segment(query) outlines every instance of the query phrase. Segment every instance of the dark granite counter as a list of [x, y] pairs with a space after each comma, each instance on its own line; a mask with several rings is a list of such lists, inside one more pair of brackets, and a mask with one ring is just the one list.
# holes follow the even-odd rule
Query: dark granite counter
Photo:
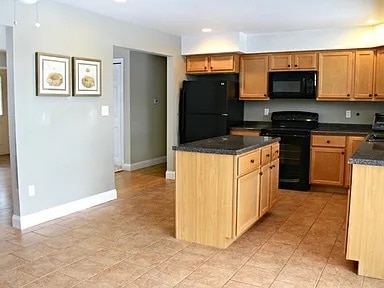
[[312, 134], [319, 134], [340, 135], [351, 135], [364, 136], [370, 133], [373, 133], [372, 126], [371, 124], [366, 125], [364, 124], [346, 124], [326, 123], [319, 123], [319, 127], [318, 128], [311, 131]]
[[261, 136], [257, 137], [247, 136], [240, 136], [228, 135], [187, 143], [177, 146], [173, 146], [172, 149], [178, 151], [183, 151], [203, 153], [219, 154], [232, 155], [236, 155], [251, 151], [275, 142], [279, 142], [280, 138], [267, 137]]
[[269, 128], [273, 125], [272, 124], [271, 122], [263, 121], [245, 121], [241, 124], [230, 128], [234, 130], [239, 129], [240, 129], [259, 130], [267, 128]]
[[379, 166], [384, 166], [384, 143], [382, 142], [377, 143], [367, 142], [362, 142], [356, 151], [349, 159], [349, 163], [352, 164], [368, 165]]

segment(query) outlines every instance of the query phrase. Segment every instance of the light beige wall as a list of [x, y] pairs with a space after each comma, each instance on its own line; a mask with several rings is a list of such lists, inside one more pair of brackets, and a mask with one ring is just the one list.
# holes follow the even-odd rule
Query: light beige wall
[[[33, 5], [20, 5], [18, 11], [18, 26], [13, 29], [13, 39], [11, 44], [6, 45], [12, 49], [14, 62], [9, 70], [13, 72], [11, 88], [14, 104], [15, 126], [20, 215], [27, 215], [110, 190], [115, 188], [113, 157], [113, 124], [112, 117], [100, 117], [101, 105], [113, 106], [113, 63], [113, 45], [168, 56], [167, 65], [168, 69], [167, 92], [167, 146], [168, 170], [174, 170], [174, 158], [171, 146], [177, 143], [176, 125], [178, 92], [184, 75], [184, 62], [180, 52], [180, 41], [179, 37], [136, 26], [77, 9], [50, 1], [40, 1], [40, 15], [41, 29], [34, 28], [35, 12]], [[34, 58], [35, 52], [44, 52], [72, 56], [100, 59], [102, 63], [102, 97], [37, 97], [35, 91], [35, 67]], [[0, 24], [8, 24], [8, 18], [2, 16], [14, 13], [10, 9], [7, 14], [0, 10]], [[36, 185], [36, 196], [28, 197], [28, 186], [32, 184]]]
[[[166, 72], [167, 68], [166, 63], [167, 59], [163, 57], [135, 51], [131, 51], [130, 56], [130, 105], [131, 133], [131, 164], [137, 163], [166, 156], [166, 91], [167, 77]], [[154, 104], [154, 99], [158, 99], [158, 104]]]

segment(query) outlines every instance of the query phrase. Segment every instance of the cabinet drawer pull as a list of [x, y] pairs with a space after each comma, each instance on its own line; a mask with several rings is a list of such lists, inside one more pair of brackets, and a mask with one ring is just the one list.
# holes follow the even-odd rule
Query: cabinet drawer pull
[[278, 154], [279, 152], [279, 150], [276, 150], [275, 153]]
[[204, 70], [207, 70], [207, 67], [205, 65]]
[[350, 97], [350, 94], [347, 94], [347, 97]]
[[372, 97], [374, 95], [370, 94], [369, 93], [369, 97]]
[[262, 176], [264, 174], [261, 172], [258, 174]]
[[378, 96], [377, 92], [376, 94], [375, 92], [374, 96]]
[[289, 65], [288, 63], [288, 68], [291, 67], [290, 63]]
[[298, 65], [296, 64], [293, 66], [298, 67]]
[[330, 142], [330, 140], [327, 140], [326, 143], [329, 144]]
[[254, 159], [251, 159], [250, 162], [253, 163], [255, 162]]
[[344, 152], [341, 152], [342, 155], [344, 155]]
[[266, 154], [266, 157], [270, 157], [270, 154]]
[[210, 69], [213, 70], [213, 67], [211, 65]]

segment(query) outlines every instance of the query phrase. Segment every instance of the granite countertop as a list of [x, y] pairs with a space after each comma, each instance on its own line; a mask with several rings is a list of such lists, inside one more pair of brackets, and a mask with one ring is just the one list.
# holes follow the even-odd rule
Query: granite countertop
[[269, 137], [261, 136], [257, 137], [249, 136], [241, 136], [227, 135], [223, 136], [182, 144], [178, 146], [173, 146], [172, 149], [178, 151], [183, 151], [205, 153], [217, 154], [232, 155], [236, 155], [251, 151], [269, 144], [280, 141], [280, 138]]
[[[370, 133], [374, 132], [371, 127], [371, 124], [348, 124], [326, 123], [319, 123], [319, 127], [311, 131], [312, 134], [348, 135], [359, 135], [364, 136]], [[241, 124], [230, 128], [235, 130], [240, 129], [259, 130], [267, 128], [271, 128], [272, 126], [271, 122], [263, 121], [245, 121]]]
[[349, 163], [352, 164], [368, 165], [379, 166], [384, 166], [384, 143], [382, 142], [377, 143], [367, 142], [362, 142], [356, 151], [349, 159]]

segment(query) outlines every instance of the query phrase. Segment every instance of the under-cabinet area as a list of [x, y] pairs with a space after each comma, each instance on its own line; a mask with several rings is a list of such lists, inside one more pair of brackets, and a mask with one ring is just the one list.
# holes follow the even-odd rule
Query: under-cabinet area
[[279, 150], [278, 138], [265, 137], [225, 136], [184, 144], [174, 148], [176, 153], [176, 238], [188, 241], [220, 248], [226, 248], [247, 230], [276, 204], [278, 200]]

